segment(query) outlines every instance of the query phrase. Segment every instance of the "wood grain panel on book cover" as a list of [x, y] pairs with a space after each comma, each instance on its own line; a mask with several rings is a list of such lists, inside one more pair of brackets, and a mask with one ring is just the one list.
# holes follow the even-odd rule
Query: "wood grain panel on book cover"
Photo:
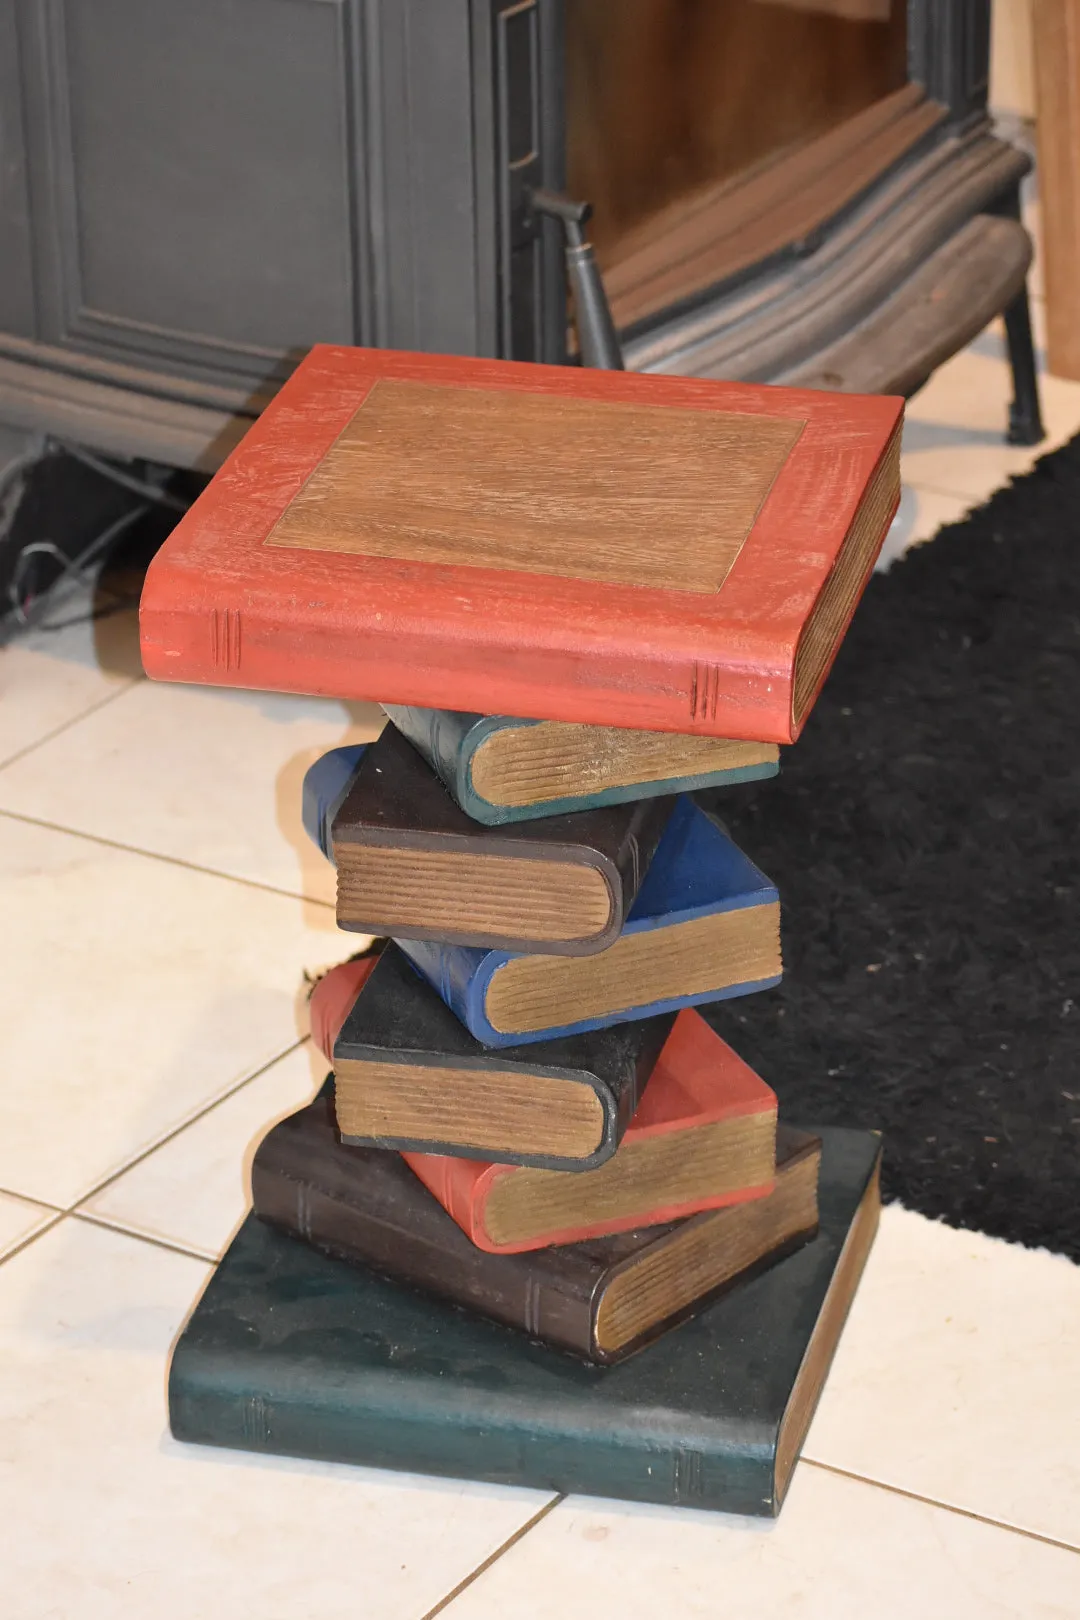
[[487, 736], [474, 753], [469, 770], [474, 791], [492, 804], [519, 806], [570, 796], [586, 796], [618, 787], [681, 778], [775, 762], [779, 754], [776, 745], [556, 722], [544, 723], [501, 729]]
[[597, 1346], [610, 1353], [641, 1335], [658, 1317], [674, 1314], [752, 1265], [767, 1249], [817, 1225], [817, 1184], [821, 1150], [796, 1158], [789, 1166], [777, 1167], [776, 1186], [770, 1195], [686, 1221], [664, 1244], [657, 1244], [624, 1272], [616, 1272], [600, 1299], [594, 1322]]
[[533, 1072], [343, 1059], [336, 1061], [335, 1112], [342, 1137], [443, 1140], [494, 1153], [507, 1148], [522, 1154], [588, 1156], [598, 1149], [604, 1133], [604, 1108], [591, 1086]]
[[778, 1503], [782, 1501], [798, 1457], [879, 1224], [881, 1206], [879, 1157], [850, 1227], [792, 1389], [778, 1433], [775, 1468], [775, 1489]]
[[779, 904], [775, 902], [712, 914], [668, 927], [623, 934], [608, 949], [586, 958], [564, 958], [539, 955], [517, 956], [495, 970], [486, 993], [484, 1010], [492, 1026], [503, 1034], [555, 1027], [608, 1014], [614, 1009], [654, 1003], [776, 977], [782, 972]]
[[271, 531], [265, 544], [424, 563], [504, 569], [610, 583], [709, 593], [720, 589], [804, 424], [800, 419], [592, 402], [567, 396], [520, 394], [380, 378]]
[[484, 1224], [490, 1240], [496, 1244], [521, 1242], [541, 1232], [552, 1233], [617, 1218], [641, 1209], [673, 1209], [706, 1197], [762, 1195], [772, 1189], [775, 1171], [776, 1113], [770, 1111], [704, 1125], [690, 1134], [675, 1131], [624, 1142], [614, 1157], [598, 1168], [578, 1174], [520, 1168], [494, 1178], [483, 1210]]
[[369, 925], [383, 931], [416, 926], [437, 934], [439, 929], [525, 937], [536, 941], [586, 939], [601, 933], [611, 920], [613, 898], [604, 874], [595, 866], [581, 863], [435, 851], [334, 841], [338, 874], [337, 909], [339, 922], [350, 926]]

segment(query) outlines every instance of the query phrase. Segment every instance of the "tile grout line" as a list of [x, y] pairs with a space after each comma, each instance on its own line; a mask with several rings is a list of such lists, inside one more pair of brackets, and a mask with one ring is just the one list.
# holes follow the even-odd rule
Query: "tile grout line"
[[107, 837], [55, 823], [45, 819], [8, 809], [0, 805], [0, 816], [26, 824], [85, 840], [107, 848], [163, 863], [202, 875], [207, 875], [248, 888], [286, 898], [334, 912], [334, 903], [212, 868], [203, 867], [191, 861], [123, 843]]
[[249, 1072], [203, 1107], [105, 1177], [63, 1210], [65, 1214], [80, 1214], [83, 1205], [127, 1173], [262, 1076], [277, 1063], [306, 1044], [310, 1037], [305, 1035], [268, 1059], [257, 1068]]
[[12, 1187], [0, 1186], [0, 1196], [6, 1196], [24, 1203], [36, 1204], [48, 1211], [64, 1215], [67, 1211], [64, 1206], [55, 1204], [50, 1201], [15, 1191]]
[[56, 738], [91, 715], [113, 702], [146, 679], [145, 675], [126, 678], [123, 684], [75, 716], [57, 726], [34, 741], [28, 744], [0, 762], [0, 772]]
[[555, 1496], [509, 1537], [472, 1571], [460, 1581], [434, 1605], [421, 1616], [418, 1620], [435, 1620], [436, 1616], [445, 1611], [453, 1601], [466, 1590], [566, 1499], [566, 1492]]
[[210, 1255], [205, 1252], [186, 1248], [181, 1245], [125, 1225], [120, 1225], [111, 1220], [73, 1208], [63, 1216], [93, 1227], [120, 1235], [186, 1258], [192, 1258], [203, 1264], [216, 1267], [219, 1263], [219, 1257]]
[[53, 1218], [20, 1239], [0, 1256], [0, 1266], [4, 1265], [59, 1224], [65, 1217], [64, 1211], [56, 1211]]
[[874, 1488], [960, 1516], [981, 1524], [1080, 1556], [1080, 1546], [972, 1510], [840, 1467], [804, 1457], [800, 1460], [804, 1466], [818, 1469], [836, 1476], [869, 1485]]

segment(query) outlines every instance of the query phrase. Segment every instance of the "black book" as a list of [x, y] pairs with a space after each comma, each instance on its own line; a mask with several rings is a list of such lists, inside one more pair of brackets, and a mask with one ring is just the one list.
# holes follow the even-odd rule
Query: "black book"
[[492, 1254], [475, 1246], [397, 1154], [342, 1145], [336, 1134], [328, 1090], [313, 1102], [275, 1126], [258, 1146], [251, 1172], [255, 1214], [328, 1254], [369, 1267], [518, 1328], [540, 1340], [601, 1364], [619, 1361], [726, 1290], [810, 1239], [816, 1233], [820, 1140], [805, 1133], [779, 1127], [775, 1191], [765, 1197], [619, 1235], [516, 1254]]
[[394, 944], [389, 942], [361, 990], [333, 1044], [336, 1119], [343, 1138], [351, 1144], [470, 1157], [561, 1170], [591, 1170], [615, 1153], [677, 1015], [672, 1012], [602, 1030], [493, 1050], [477, 1042]]
[[331, 826], [331, 848], [337, 872], [337, 919], [340, 927], [370, 934], [561, 955], [585, 955], [604, 949], [618, 937], [675, 802], [669, 795], [501, 827], [483, 826], [460, 809], [434, 771], [395, 727], [390, 724], [366, 751]]
[[171, 1431], [181, 1440], [317, 1459], [771, 1517], [779, 1510], [877, 1226], [880, 1140], [875, 1133], [824, 1128], [817, 1237], [617, 1366], [596, 1366], [538, 1343], [510, 1327], [329, 1257], [249, 1216], [205, 1290], [174, 1351], [168, 1384]]

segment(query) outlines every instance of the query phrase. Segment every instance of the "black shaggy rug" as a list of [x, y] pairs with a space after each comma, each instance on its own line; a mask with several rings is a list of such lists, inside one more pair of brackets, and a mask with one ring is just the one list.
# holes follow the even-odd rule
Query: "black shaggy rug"
[[785, 752], [779, 779], [725, 794], [716, 807], [735, 839], [775, 882], [781, 895], [785, 977], [780, 989], [716, 1006], [709, 1020], [776, 1089], [786, 1118], [879, 1127], [885, 1134], [885, 1195], [927, 1215], [1080, 1259], [1080, 931], [1077, 877], [1080, 777], [1080, 444], [1078, 438], [972, 514], [871, 581], [830, 678], [798, 744]]

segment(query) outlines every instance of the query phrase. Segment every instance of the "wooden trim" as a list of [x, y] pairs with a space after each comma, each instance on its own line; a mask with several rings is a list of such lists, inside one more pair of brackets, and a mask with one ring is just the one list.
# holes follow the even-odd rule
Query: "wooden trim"
[[156, 462], [214, 473], [252, 425], [251, 416], [161, 397], [126, 386], [117, 386], [59, 371], [49, 365], [27, 364], [0, 355], [0, 422], [31, 432], [54, 434], [124, 458], [139, 456]]
[[1049, 370], [1056, 375], [1080, 381], [1080, 134], [1080, 0], [1040, 0], [1035, 9], [1035, 56], [1039, 182], [1042, 210], [1042, 248], [1045, 279]]
[[622, 237], [602, 261], [605, 283], [617, 327], [630, 329], [679, 303], [701, 295], [813, 235], [875, 184], [946, 118], [945, 108], [926, 100], [919, 86], [908, 85], [812, 142], [797, 154], [783, 153], [747, 174], [683, 198]]

